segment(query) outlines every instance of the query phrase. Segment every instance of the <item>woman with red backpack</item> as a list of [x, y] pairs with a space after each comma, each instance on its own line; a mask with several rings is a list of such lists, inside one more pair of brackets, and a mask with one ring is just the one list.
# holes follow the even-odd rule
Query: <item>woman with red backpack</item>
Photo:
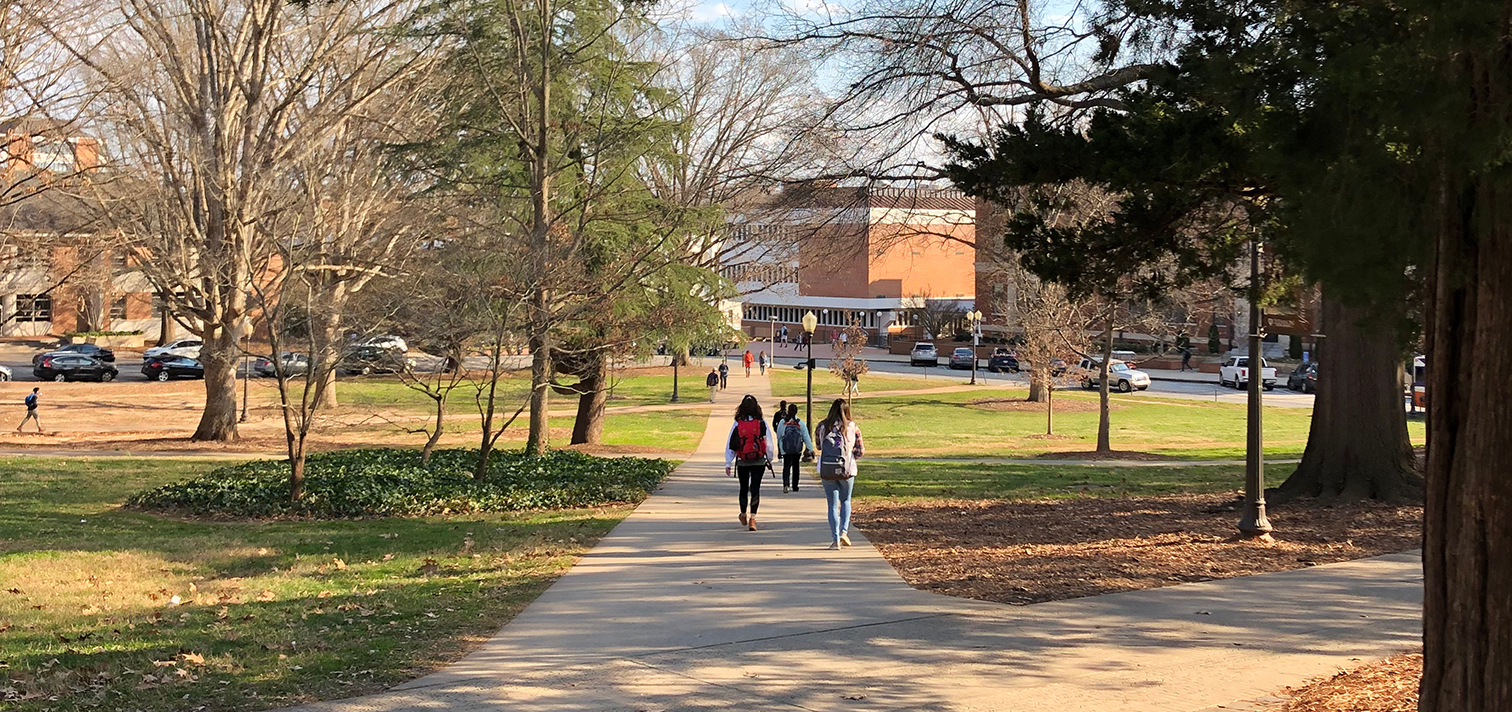
[[739, 498], [740, 512], [738, 520], [751, 531], [757, 531], [756, 516], [760, 500], [760, 484], [765, 471], [776, 458], [776, 439], [768, 427], [759, 404], [754, 396], [746, 395], [738, 406], [727, 442], [726, 457], [726, 474], [730, 475], [733, 467], [739, 478], [740, 489]]
[[826, 495], [828, 507], [828, 517], [832, 538], [831, 550], [851, 545], [848, 533], [851, 510], [851, 495], [857, 471], [856, 460], [864, 455], [864, 445], [859, 427], [852, 421], [849, 403], [843, 398], [834, 401], [827, 417], [817, 425], [815, 435], [819, 450], [819, 473]]

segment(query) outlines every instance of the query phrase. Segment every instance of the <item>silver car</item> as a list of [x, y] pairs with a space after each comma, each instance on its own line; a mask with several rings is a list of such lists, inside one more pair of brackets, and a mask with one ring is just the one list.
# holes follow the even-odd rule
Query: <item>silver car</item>
[[[1151, 381], [1147, 373], [1134, 369], [1126, 362], [1114, 359], [1109, 361], [1108, 373], [1110, 388], [1122, 393], [1128, 393], [1135, 389], [1144, 390], [1149, 388]], [[1080, 367], [1086, 374], [1083, 380], [1084, 389], [1100, 388], [1100, 361], [1094, 359], [1086, 358], [1081, 361]]]
[[910, 353], [910, 366], [939, 366], [938, 354], [933, 343], [923, 342], [919, 342], [914, 345]]

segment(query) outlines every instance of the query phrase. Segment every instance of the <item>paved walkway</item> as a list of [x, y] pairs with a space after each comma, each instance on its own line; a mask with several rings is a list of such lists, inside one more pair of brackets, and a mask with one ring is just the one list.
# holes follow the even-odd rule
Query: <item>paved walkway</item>
[[722, 448], [733, 403], [746, 391], [765, 394], [766, 379], [732, 378], [731, 390], [722, 395], [699, 452], [567, 574], [480, 649], [449, 668], [382, 694], [297, 708], [304, 712], [437, 711], [912, 710], [1075, 712], [1192, 712], [1260, 697], [1274, 689], [1412, 646], [1420, 639], [1421, 576], [1418, 556], [1398, 555], [1281, 573], [1019, 607], [950, 598], [910, 589], [861, 536], [849, 550], [828, 551], [821, 489], [814, 485], [787, 496], [767, 482], [756, 533], [736, 526], [736, 483], [723, 475]]

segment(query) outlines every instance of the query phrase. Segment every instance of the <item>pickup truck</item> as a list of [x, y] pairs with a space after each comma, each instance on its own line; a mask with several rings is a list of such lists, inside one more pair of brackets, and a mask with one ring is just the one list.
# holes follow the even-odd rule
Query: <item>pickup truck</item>
[[[1249, 378], [1248, 370], [1248, 358], [1244, 356], [1232, 356], [1220, 367], [1220, 385], [1231, 386], [1237, 389], [1246, 389]], [[1267, 365], [1262, 358], [1261, 375], [1261, 382], [1264, 390], [1272, 390], [1276, 384], [1276, 369]]]

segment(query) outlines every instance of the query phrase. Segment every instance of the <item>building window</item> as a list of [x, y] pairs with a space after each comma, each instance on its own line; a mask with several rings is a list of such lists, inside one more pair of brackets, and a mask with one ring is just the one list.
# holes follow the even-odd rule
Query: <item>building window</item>
[[113, 301], [110, 306], [108, 318], [111, 320], [123, 320], [127, 318], [127, 298], [124, 296]]
[[51, 320], [51, 299], [49, 295], [24, 295], [17, 295], [16, 302], [16, 322], [42, 322]]
[[76, 158], [73, 144], [65, 140], [49, 140], [38, 138], [33, 148], [34, 166], [39, 169], [55, 173], [73, 173], [76, 169]]

